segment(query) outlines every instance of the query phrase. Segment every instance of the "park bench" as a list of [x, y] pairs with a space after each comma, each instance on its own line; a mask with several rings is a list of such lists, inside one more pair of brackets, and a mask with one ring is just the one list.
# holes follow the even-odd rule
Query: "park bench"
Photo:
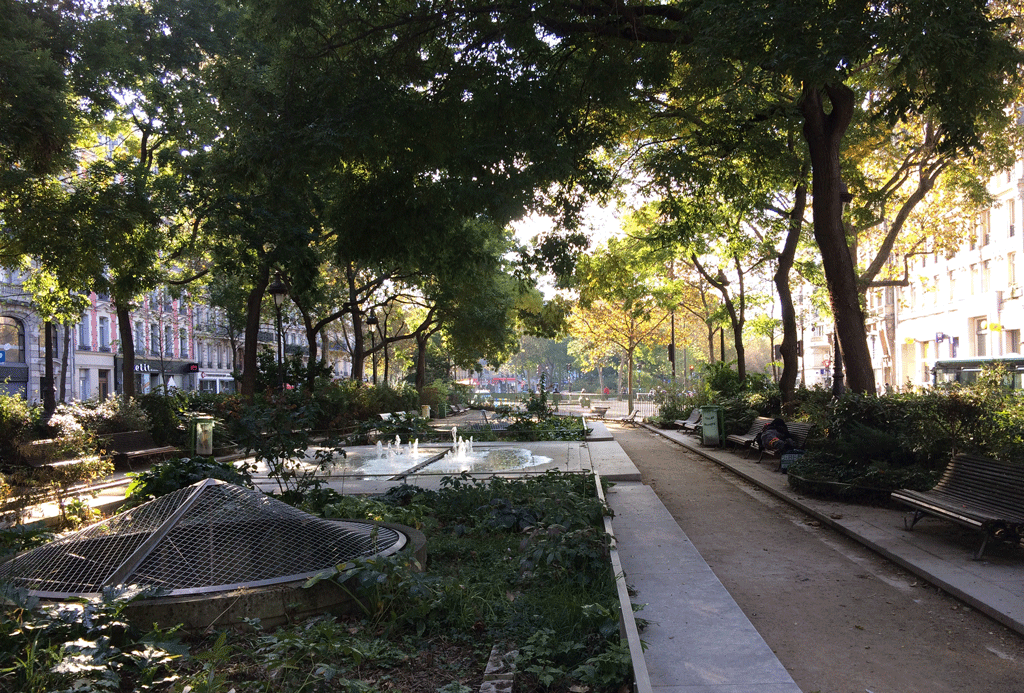
[[700, 410], [698, 410], [698, 414], [696, 418], [693, 422], [685, 421], [683, 426], [680, 428], [687, 433], [697, 435], [701, 434], [702, 430], [702, 416]]
[[731, 434], [726, 437], [726, 441], [745, 449], [748, 457], [751, 450], [756, 447], [756, 441], [761, 432], [766, 424], [770, 423], [772, 419], [768, 417], [756, 417], [749, 430], [744, 434]]
[[100, 448], [113, 457], [115, 467], [126, 467], [131, 470], [133, 461], [155, 459], [165, 459], [172, 455], [180, 452], [178, 448], [171, 446], [158, 446], [148, 431], [130, 431], [107, 434], [100, 437]]
[[637, 417], [639, 409], [634, 409], [633, 412], [626, 416], [621, 419], [621, 423], [634, 426], [638, 426]]
[[1019, 543], [1024, 536], [1024, 465], [1001, 461], [973, 454], [957, 454], [949, 463], [937, 484], [930, 491], [915, 491], [903, 489], [893, 492], [891, 498], [914, 509], [912, 520], [904, 525], [909, 532], [925, 514], [952, 521], [966, 527], [979, 530], [983, 539], [974, 557], [980, 560], [990, 538]]
[[673, 421], [674, 425], [683, 430], [689, 432], [698, 425], [701, 419], [701, 409], [694, 407], [687, 418], [683, 420], [677, 420]]
[[[796, 444], [796, 448], [800, 449], [804, 448], [808, 436], [813, 425], [808, 422], [785, 422], [791, 438]], [[756, 439], [750, 444], [761, 451], [757, 461], [760, 462], [766, 454], [775, 458], [778, 454], [777, 451], [765, 450], [760, 448]], [[780, 465], [779, 469], [781, 469], [781, 458]]]

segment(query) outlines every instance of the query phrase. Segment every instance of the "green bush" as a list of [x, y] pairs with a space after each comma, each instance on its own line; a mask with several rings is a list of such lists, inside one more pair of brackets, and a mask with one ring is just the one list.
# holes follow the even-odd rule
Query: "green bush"
[[245, 467], [239, 467], [229, 462], [219, 462], [210, 457], [191, 457], [155, 463], [148, 471], [128, 474], [132, 479], [126, 494], [126, 503], [118, 510], [118, 513], [181, 489], [208, 478], [222, 480], [236, 485], [253, 488], [251, 470]]
[[180, 390], [175, 390], [169, 393], [153, 392], [144, 394], [137, 397], [138, 404], [146, 414], [150, 432], [155, 442], [159, 445], [174, 445], [182, 448], [186, 444], [187, 432], [182, 424], [183, 416], [187, 409], [188, 400]]
[[[804, 416], [815, 423], [816, 438], [809, 441], [807, 454], [790, 468], [790, 474], [797, 479], [848, 484], [856, 488], [886, 490], [902, 488], [925, 489], [931, 487], [954, 453], [967, 452], [1018, 462], [1024, 459], [1024, 402], [1019, 395], [1004, 387], [998, 374], [986, 373], [972, 386], [958, 386], [919, 393], [893, 393], [880, 396], [848, 393], [826, 405], [821, 391], [801, 391], [798, 397]], [[819, 489], [828, 490], [828, 485], [820, 484]]]
[[405, 411], [418, 411], [418, 396], [415, 389], [410, 386], [403, 385], [396, 388], [383, 384], [374, 386], [351, 380], [328, 382], [311, 394], [322, 414], [316, 425], [321, 430], [336, 430], [350, 426], [357, 422], [378, 418], [379, 413]]
[[25, 399], [21, 395], [0, 394], [0, 461], [6, 464], [21, 464], [21, 456], [18, 448], [29, 437], [31, 422], [30, 409]]
[[149, 431], [149, 420], [145, 411], [139, 403], [137, 399], [123, 396], [108, 397], [104, 402], [84, 402], [77, 405], [73, 405], [71, 411], [85, 429], [96, 434], [105, 434], [140, 430]]

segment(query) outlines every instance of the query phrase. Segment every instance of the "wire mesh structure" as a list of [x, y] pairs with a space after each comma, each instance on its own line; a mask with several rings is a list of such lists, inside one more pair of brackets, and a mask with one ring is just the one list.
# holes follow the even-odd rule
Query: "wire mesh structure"
[[101, 594], [104, 587], [125, 584], [162, 588], [169, 595], [198, 594], [296, 581], [359, 557], [394, 553], [405, 545], [407, 538], [396, 530], [366, 522], [324, 520], [258, 492], [209, 478], [22, 554], [0, 566], [0, 579], [22, 586], [41, 598], [54, 599]]

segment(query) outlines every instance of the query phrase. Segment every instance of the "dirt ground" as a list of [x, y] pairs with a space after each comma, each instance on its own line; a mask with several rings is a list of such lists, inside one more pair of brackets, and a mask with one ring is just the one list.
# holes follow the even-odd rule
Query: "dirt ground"
[[610, 430], [709, 565], [805, 693], [1019, 693], [1024, 691], [1024, 638], [1001, 625], [704, 458], [646, 430], [611, 426]]

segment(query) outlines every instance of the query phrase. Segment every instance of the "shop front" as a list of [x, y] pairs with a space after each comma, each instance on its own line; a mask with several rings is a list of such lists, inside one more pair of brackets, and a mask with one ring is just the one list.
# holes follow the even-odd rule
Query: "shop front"
[[188, 391], [195, 390], [198, 373], [198, 365], [194, 363], [176, 359], [170, 359], [158, 360], [137, 358], [134, 363], [135, 389], [137, 393], [142, 394], [158, 391], [166, 391], [177, 389]]

